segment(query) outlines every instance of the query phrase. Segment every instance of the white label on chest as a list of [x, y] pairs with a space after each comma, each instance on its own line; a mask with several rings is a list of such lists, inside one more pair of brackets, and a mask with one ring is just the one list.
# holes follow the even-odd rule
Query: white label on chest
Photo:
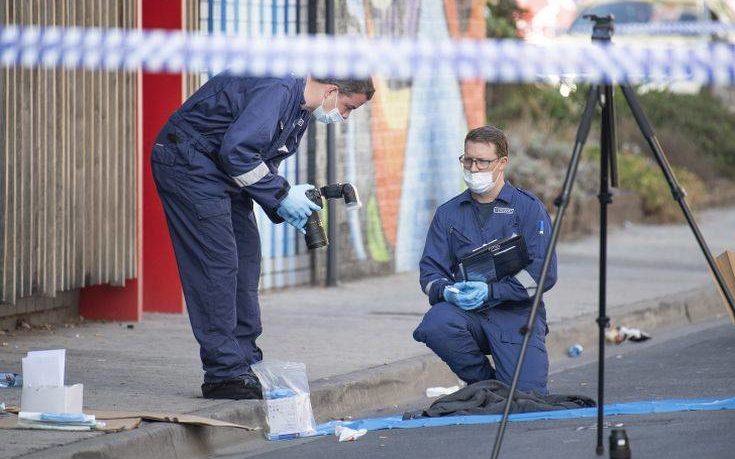
[[514, 210], [513, 208], [499, 207], [494, 207], [493, 213], [498, 214], [514, 214]]

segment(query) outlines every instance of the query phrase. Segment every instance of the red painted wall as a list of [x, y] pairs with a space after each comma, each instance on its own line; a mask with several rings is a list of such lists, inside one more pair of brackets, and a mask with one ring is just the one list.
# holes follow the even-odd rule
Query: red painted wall
[[[97, 320], [140, 321], [143, 311], [152, 312], [183, 313], [184, 303], [176, 264], [164, 215], [151, 173], [150, 154], [156, 135], [168, 118], [182, 103], [182, 75], [154, 74], [143, 72], [139, 77], [139, 92], [137, 101], [138, 115], [138, 217], [138, 278], [128, 280], [124, 288], [101, 285], [84, 288], [80, 293], [80, 314], [86, 318]], [[138, 6], [139, 16], [138, 23], [144, 28], [181, 30], [183, 23], [183, 2], [167, 0], [140, 0]]]
[[[184, 309], [183, 297], [175, 259], [164, 214], [151, 173], [150, 158], [151, 149], [158, 133], [170, 116], [182, 104], [182, 88], [183, 82], [181, 74], [154, 74], [144, 72], [142, 76], [142, 105], [143, 211], [143, 267], [145, 275], [143, 286], [143, 310], [149, 312], [183, 313]], [[142, 28], [147, 29], [166, 29], [181, 30], [183, 26], [183, 2], [167, 0], [142, 0]]]

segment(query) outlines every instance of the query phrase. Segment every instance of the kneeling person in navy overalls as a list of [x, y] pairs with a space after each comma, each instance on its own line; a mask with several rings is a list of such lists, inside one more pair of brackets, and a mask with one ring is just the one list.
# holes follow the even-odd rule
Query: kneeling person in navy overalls
[[321, 208], [305, 197], [310, 184], [290, 185], [278, 172], [279, 163], [295, 153], [312, 116], [325, 123], [341, 121], [372, 97], [374, 90], [371, 80], [340, 80], [290, 77], [280, 78], [257, 78], [221, 74], [209, 80], [173, 114], [156, 139], [151, 158], [153, 175], [167, 219], [192, 329], [199, 344], [204, 373], [203, 396], [207, 398], [247, 399], [261, 397], [261, 385], [249, 367], [263, 358], [256, 341], [262, 330], [258, 297], [261, 256], [260, 242], [252, 201], [260, 205], [271, 220], [277, 223], [285, 221], [303, 232], [308, 216]]
[[[502, 131], [491, 125], [471, 130], [466, 136], [464, 154], [459, 157], [468, 189], [438, 208], [429, 229], [420, 266], [420, 283], [432, 306], [414, 332], [415, 339], [426, 344], [467, 384], [494, 378], [510, 385], [523, 339], [522, 329], [526, 324], [539, 279], [544, 256], [550, 241], [551, 222], [547, 210], [537, 197], [506, 182], [504, 172], [509, 163], [507, 139]], [[474, 249], [495, 240], [509, 237], [517, 233], [524, 237], [531, 263], [516, 274], [491, 282], [459, 281], [458, 262]], [[548, 362], [545, 340], [548, 331], [544, 306], [542, 301], [520, 377], [518, 390], [547, 394]], [[556, 258], [554, 254], [544, 290], [550, 289], [556, 283]], [[488, 360], [487, 355], [493, 356], [494, 368]]]

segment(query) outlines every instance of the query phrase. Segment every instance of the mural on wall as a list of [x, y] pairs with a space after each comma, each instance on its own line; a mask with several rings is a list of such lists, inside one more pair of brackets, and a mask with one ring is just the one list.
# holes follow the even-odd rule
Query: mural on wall
[[[215, 34], [223, 33], [250, 36], [290, 35], [300, 33], [300, 19], [303, 12], [299, 10], [299, 3], [295, 0], [202, 0], [201, 7], [200, 27], [204, 31]], [[290, 225], [273, 225], [260, 207], [256, 206], [256, 215], [261, 241], [262, 262], [261, 277], [261, 287], [265, 289], [283, 287], [308, 283], [310, 279], [310, 258], [301, 235]], [[305, 179], [306, 160], [305, 143], [303, 141], [299, 152], [282, 163], [279, 172], [291, 183], [302, 183]]]
[[[386, 265], [397, 271], [415, 270], [423, 247], [427, 229], [436, 207], [462, 190], [461, 170], [457, 158], [461, 153], [466, 129], [484, 124], [484, 82], [459, 82], [449, 69], [435, 69], [431, 73], [408, 81], [387, 80], [375, 75], [376, 95], [366, 109], [355, 111], [338, 129], [338, 153], [342, 175], [339, 179], [357, 184], [364, 206], [359, 212], [346, 212], [348, 234], [344, 234], [342, 271], [345, 278], [358, 276], [367, 272], [383, 272]], [[440, 40], [450, 38], [483, 38], [485, 33], [484, 0], [337, 0], [336, 31], [375, 37], [419, 37]], [[236, 33], [246, 35], [269, 35], [301, 33], [297, 21], [306, 17], [305, 2], [282, 0], [202, 0], [201, 28], [212, 33]], [[261, 237], [263, 261], [262, 288], [271, 288], [301, 284], [309, 281], [310, 260], [302, 239], [289, 225], [272, 225], [259, 208], [257, 214]], [[301, 151], [282, 164], [281, 173], [292, 183], [302, 183], [306, 176], [305, 141]]]
[[[366, 212], [366, 237], [369, 256], [376, 262], [394, 261], [396, 272], [416, 269], [429, 223], [436, 207], [461, 191], [461, 172], [456, 158], [461, 154], [463, 139], [467, 129], [484, 123], [484, 82], [459, 82], [449, 69], [436, 69], [431, 74], [418, 77], [409, 82], [386, 80], [379, 76], [375, 76], [376, 93], [371, 106], [370, 132], [372, 151], [372, 174]], [[363, 33], [371, 37], [418, 37], [435, 39], [484, 37], [484, 2], [473, 0], [447, 0], [443, 2], [374, 0], [365, 2], [347, 1], [347, 10], [354, 28], [348, 31]], [[361, 242], [352, 237], [354, 251], [359, 255], [365, 252]], [[347, 138], [348, 145], [357, 139]]]

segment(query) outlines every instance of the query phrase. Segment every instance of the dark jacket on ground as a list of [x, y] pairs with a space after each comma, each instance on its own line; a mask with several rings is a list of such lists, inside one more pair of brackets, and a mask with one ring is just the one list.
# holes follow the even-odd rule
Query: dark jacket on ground
[[[486, 380], [469, 385], [452, 394], [444, 396], [434, 401], [428, 409], [405, 413], [403, 419], [411, 419], [426, 417], [502, 414], [507, 399], [509, 395], [509, 387], [500, 381], [494, 380]], [[597, 406], [593, 399], [579, 395], [543, 395], [533, 392], [517, 392], [511, 407], [511, 413], [520, 413], [583, 408]]]

